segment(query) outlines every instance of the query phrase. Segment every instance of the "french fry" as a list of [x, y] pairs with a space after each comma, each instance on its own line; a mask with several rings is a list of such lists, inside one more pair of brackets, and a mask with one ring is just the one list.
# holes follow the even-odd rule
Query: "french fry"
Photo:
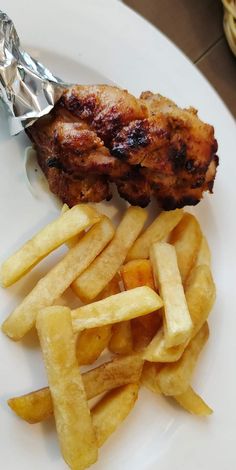
[[155, 335], [162, 324], [162, 315], [161, 313], [162, 309], [159, 310], [151, 313], [137, 319], [133, 319], [131, 323], [132, 325], [132, 329], [135, 323], [139, 322], [144, 329], [146, 334], [149, 339], [149, 343]]
[[159, 288], [164, 304], [164, 321], [165, 343], [167, 347], [173, 347], [185, 342], [190, 336], [193, 325], [192, 322], [185, 297], [177, 262], [176, 253], [174, 247], [167, 243], [155, 243], [150, 250], [150, 258], [153, 269], [155, 282]]
[[93, 424], [97, 438], [98, 447], [101, 447], [108, 438], [124, 420], [133, 408], [138, 396], [139, 384], [134, 384], [126, 385], [110, 392], [99, 402], [95, 406], [92, 410], [92, 416]]
[[21, 396], [10, 398], [8, 402], [9, 407], [15, 412], [17, 416], [31, 424], [37, 423], [49, 418], [53, 413], [53, 405], [50, 391], [48, 386], [41, 389]]
[[95, 299], [96, 301], [104, 299], [112, 295], [114, 295], [120, 292], [120, 277], [118, 273], [116, 273], [114, 277], [111, 280], [100, 293]]
[[83, 374], [84, 385], [88, 399], [92, 398], [100, 394], [129, 383], [135, 383], [139, 381], [141, 375], [143, 364], [142, 358], [138, 355], [133, 355], [129, 356], [121, 356], [111, 361], [106, 363], [99, 367], [93, 369]]
[[131, 325], [130, 321], [123, 321], [112, 326], [112, 335], [109, 344], [109, 350], [114, 353], [117, 354], [122, 354], [127, 355], [132, 353], [133, 349], [133, 345]]
[[149, 313], [162, 307], [163, 304], [161, 298], [153, 290], [148, 287], [140, 287], [114, 295], [102, 300], [80, 307], [72, 311], [72, 321], [74, 332], [77, 332], [88, 328], [92, 328], [109, 324], [113, 324]]
[[[142, 353], [148, 345], [152, 339], [152, 335], [150, 333], [141, 322], [139, 318], [142, 318], [140, 317], [138, 318], [134, 318], [131, 322], [132, 335], [133, 351], [137, 353]], [[156, 312], [153, 313], [156, 314]]]
[[173, 397], [177, 402], [180, 406], [190, 413], [199, 416], [208, 416], [210, 415], [214, 412], [192, 388], [190, 385], [185, 392], [181, 394], [177, 395]]
[[92, 207], [85, 205], [77, 205], [60, 216], [37, 233], [32, 239], [28, 241], [15, 253], [4, 262], [1, 269], [1, 282], [4, 287], [7, 287], [14, 283], [30, 270], [46, 256], [69, 239], [82, 231], [89, 226], [94, 224], [100, 220], [101, 216]]
[[164, 332], [163, 328], [160, 329], [147, 348], [143, 355], [144, 359], [155, 362], [175, 362], [181, 357], [190, 339], [191, 339], [196, 335], [207, 319], [215, 301], [216, 293], [215, 285], [212, 276], [210, 269], [206, 264], [194, 267], [188, 279], [186, 285], [185, 294], [186, 300], [193, 324], [191, 336], [184, 344], [171, 348], [167, 348], [165, 342]]
[[54, 413], [58, 437], [63, 457], [66, 463], [72, 468], [83, 469], [92, 464], [97, 460], [97, 444], [82, 378], [77, 364], [75, 352], [75, 340], [72, 329], [70, 309], [64, 307], [51, 307], [40, 310], [37, 319], [37, 328], [48, 378], [49, 386], [52, 397]]
[[174, 362], [178, 360], [182, 355], [188, 343], [186, 342], [180, 345], [168, 348], [166, 345], [165, 338], [164, 329], [165, 328], [161, 327], [151, 341], [147, 345], [146, 350], [143, 351], [143, 358], [148, 361], [152, 362], [161, 363], [165, 363]]
[[160, 371], [157, 375], [158, 384], [163, 394], [173, 396], [181, 394], [185, 392], [189, 387], [192, 375], [197, 362], [198, 357], [201, 351], [209, 336], [209, 329], [207, 323], [205, 323], [195, 337], [191, 340], [184, 352], [181, 358], [176, 362], [170, 364], [164, 365]]
[[155, 290], [152, 268], [150, 261], [145, 259], [138, 259], [130, 261], [121, 267], [120, 272], [124, 285], [125, 289], [128, 290], [137, 287], [143, 286], [147, 286]]
[[159, 363], [155, 363], [145, 362], [143, 368], [141, 378], [141, 383], [147, 388], [151, 391], [157, 394], [161, 394], [161, 392], [157, 379], [157, 372], [161, 371], [161, 366], [163, 366]]
[[[130, 261], [120, 268], [120, 272], [123, 282], [125, 289], [128, 290], [136, 287], [147, 286], [155, 290], [153, 276], [151, 264], [149, 260], [143, 259], [138, 260], [134, 260]], [[131, 325], [133, 338], [133, 346], [135, 351], [139, 351], [143, 349], [152, 339], [161, 323], [161, 319], [160, 310], [138, 318], [131, 321]]]
[[183, 217], [179, 223], [174, 229], [171, 233], [169, 243], [173, 244], [176, 250], [179, 269], [184, 284], [188, 276], [196, 261], [200, 247], [202, 238], [202, 233], [199, 224], [197, 220], [194, 216], [189, 213], [185, 213]]
[[195, 266], [204, 265], [211, 267], [211, 254], [209, 246], [207, 240], [205, 236], [202, 236], [202, 238], [199, 251], [198, 254]]
[[116, 231], [114, 238], [106, 248], [82, 274], [74, 281], [72, 287], [77, 295], [85, 302], [91, 301], [96, 298], [109, 281], [112, 279], [126, 258], [127, 253], [142, 229], [148, 214], [142, 209], [138, 207], [129, 207]]
[[52, 305], [55, 300], [63, 293], [78, 276], [83, 271], [84, 271], [110, 240], [115, 232], [112, 224], [108, 218], [104, 218], [91, 228], [75, 247], [71, 248], [61, 261], [55, 266], [42, 278], [38, 282], [31, 292], [27, 295], [23, 301], [12, 313], [5, 321], [2, 326], [3, 332], [11, 338], [18, 341], [21, 338], [34, 326], [37, 314], [40, 309]]
[[[103, 351], [108, 345], [111, 338], [112, 333], [112, 329], [111, 325], [104, 325], [106, 326], [97, 327], [87, 330], [83, 330], [78, 336], [76, 344], [77, 360], [80, 365], [85, 365], [92, 364], [100, 355]], [[112, 280], [108, 284], [100, 294], [96, 300], [100, 300], [120, 292], [120, 288], [119, 283], [120, 278], [117, 273]]]
[[[82, 231], [66, 241], [66, 245], [67, 245], [69, 249], [75, 246], [78, 242], [84, 235], [84, 230]], [[61, 209], [61, 215], [70, 210], [69, 206], [67, 204], [63, 204], [62, 208]]]
[[[181, 394], [173, 396], [173, 397], [180, 406], [190, 413], [199, 416], [206, 416], [211, 415], [213, 411], [193, 389], [190, 385], [185, 392]], [[156, 394], [162, 394], [161, 390], [158, 384], [157, 375], [161, 369], [162, 365], [159, 363], [153, 363], [145, 362], [143, 368], [141, 379], [141, 383], [147, 388], [151, 391]]]
[[91, 329], [85, 330], [80, 333], [77, 339], [76, 346], [76, 352], [77, 360], [79, 365], [87, 365], [91, 364], [97, 360], [100, 355], [108, 345], [110, 340], [112, 336], [112, 332], [111, 325], [105, 325], [101, 327], [96, 327]]
[[[86, 214], [93, 221], [74, 232], [58, 223], [74, 210], [64, 205], [59, 219], [44, 229], [14, 255], [19, 262], [26, 253], [26, 264], [20, 265], [17, 276], [21, 277], [51, 251], [64, 242], [69, 246], [69, 253], [38, 282], [34, 288], [3, 324], [2, 330], [13, 339], [20, 339], [36, 323], [49, 383], [48, 387], [8, 400], [9, 407], [22, 419], [32, 424], [40, 422], [54, 415], [62, 455], [71, 469], [83, 470], [97, 460], [98, 450], [128, 415], [137, 400], [140, 383], [156, 394], [163, 394], [171, 397], [185, 410], [197, 416], [209, 416], [213, 411], [192, 388], [190, 382], [200, 353], [209, 336], [207, 319], [215, 299], [215, 287], [210, 268], [211, 260], [209, 247], [195, 217], [180, 210], [162, 213], [140, 237], [139, 235], [144, 225], [147, 215], [143, 209], [131, 207], [127, 210], [115, 234], [111, 220], [90, 208]], [[94, 363], [106, 347], [113, 353], [121, 356], [83, 374], [80, 373], [79, 366]], [[86, 305], [72, 310], [59, 304], [67, 301], [63, 293], [70, 286]], [[88, 400], [106, 392], [104, 397], [90, 410]], [[52, 238], [57, 221], [61, 233], [53, 245]], [[32, 253], [37, 243], [40, 248], [38, 256], [34, 262]], [[72, 226], [76, 226], [76, 216], [72, 217]], [[122, 278], [125, 291], [120, 292]], [[27, 245], [31, 254], [27, 258]], [[125, 258], [130, 260], [122, 267]], [[25, 268], [31, 257], [31, 264]], [[86, 206], [80, 205], [81, 211]], [[167, 238], [171, 243], [164, 243]]]
[[128, 253], [127, 257], [127, 261], [142, 258], [149, 258], [149, 253], [150, 247], [153, 243], [161, 241], [168, 235], [181, 220], [183, 216], [183, 209], [177, 209], [173, 211], [161, 212], [160, 214], [154, 221], [140, 236], [135, 242], [133, 246]]
[[187, 281], [185, 289], [185, 295], [191, 316], [193, 324], [192, 337], [195, 336], [200, 329], [206, 321], [213, 306], [215, 301], [216, 295], [216, 289], [210, 268], [206, 265], [200, 265], [193, 269]]
[[[143, 360], [137, 355], [120, 357], [84, 373], [82, 377], [87, 398], [90, 399], [103, 393], [129, 383], [135, 383], [139, 381], [143, 365]], [[45, 388], [31, 392], [27, 394], [9, 399], [8, 402], [9, 407], [22, 419], [32, 424], [42, 421], [50, 417], [53, 413], [53, 404], [49, 387], [45, 387]]]
[[[125, 419], [132, 409], [138, 397], [139, 384], [135, 383], [131, 383], [120, 387], [106, 394], [92, 410], [91, 413], [93, 425], [96, 435], [96, 439], [98, 447], [101, 447], [108, 438]], [[51, 398], [51, 397], [50, 394], [47, 395]]]

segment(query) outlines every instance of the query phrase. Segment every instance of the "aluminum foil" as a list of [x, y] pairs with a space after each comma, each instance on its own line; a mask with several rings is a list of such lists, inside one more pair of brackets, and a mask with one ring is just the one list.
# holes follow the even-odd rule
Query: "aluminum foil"
[[67, 84], [57, 77], [53, 75], [50, 71], [21, 48], [20, 41], [12, 20], [5, 13], [0, 10], [0, 97], [4, 102], [8, 110], [9, 118], [9, 124], [11, 135], [15, 135], [35, 122], [36, 119], [50, 112], [56, 102], [60, 97]]

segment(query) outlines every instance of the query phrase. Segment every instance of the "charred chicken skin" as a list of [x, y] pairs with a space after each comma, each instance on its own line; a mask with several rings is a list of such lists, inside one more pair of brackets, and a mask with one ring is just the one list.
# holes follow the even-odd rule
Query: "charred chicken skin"
[[39, 163], [48, 180], [50, 189], [70, 206], [83, 202], [97, 202], [111, 199], [110, 182], [116, 183], [119, 194], [131, 204], [146, 207], [152, 195], [157, 199], [161, 207], [168, 210], [198, 203], [202, 197], [204, 191], [212, 192], [218, 161], [216, 154], [217, 148], [213, 127], [202, 122], [198, 117], [195, 108], [180, 109], [170, 100], [150, 92], [143, 92], [138, 100], [126, 91], [109, 85], [75, 86], [66, 90], [50, 114], [37, 120], [27, 131], [36, 149]]

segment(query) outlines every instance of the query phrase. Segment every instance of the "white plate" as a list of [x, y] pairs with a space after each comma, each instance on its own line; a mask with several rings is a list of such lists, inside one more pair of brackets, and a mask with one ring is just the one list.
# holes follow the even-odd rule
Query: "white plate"
[[[214, 409], [213, 416], [205, 420], [192, 417], [169, 402], [143, 390], [135, 409], [126, 422], [109, 440], [101, 451], [99, 461], [93, 468], [97, 470], [171, 470], [202, 470], [217, 469], [232, 470], [236, 467], [235, 447], [236, 441], [236, 379], [235, 368], [236, 348], [235, 285], [234, 268], [236, 264], [235, 253], [235, 200], [236, 148], [234, 120], [213, 89], [181, 52], [153, 27], [119, 2], [112, 0], [68, 0], [64, 2], [42, 0], [37, 2], [2, 0], [1, 9], [7, 12], [14, 20], [23, 43], [36, 56], [57, 74], [66, 80], [88, 83], [112, 81], [138, 95], [140, 91], [148, 89], [159, 92], [173, 99], [182, 106], [191, 104], [199, 109], [200, 117], [214, 125], [219, 144], [220, 163], [213, 196], [207, 196], [194, 210], [201, 222], [212, 248], [214, 274], [217, 286], [217, 301], [210, 321], [211, 331], [210, 340], [203, 353], [193, 381], [194, 385]], [[1, 335], [0, 349], [1, 365], [0, 456], [1, 468], [6, 469], [60, 470], [66, 467], [60, 456], [56, 440], [53, 422], [31, 426], [17, 419], [6, 405], [6, 398], [43, 386], [46, 380], [42, 362], [35, 338], [31, 335], [20, 343], [15, 343]], [[2, 259], [46, 222], [57, 214], [57, 208], [49, 197], [35, 199], [27, 189], [24, 178], [23, 155], [27, 140], [23, 134], [15, 138], [9, 138], [6, 121], [1, 115], [0, 128], [1, 170], [0, 174], [1, 228], [0, 258]], [[7, 291], [1, 291], [1, 321], [27, 291], [35, 278], [34, 274]], [[46, 269], [44, 264], [36, 270], [36, 275]]]

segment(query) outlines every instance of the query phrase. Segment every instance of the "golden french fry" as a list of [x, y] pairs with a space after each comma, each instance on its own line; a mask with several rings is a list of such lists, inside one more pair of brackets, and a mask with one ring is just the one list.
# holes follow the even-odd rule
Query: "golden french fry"
[[92, 416], [93, 424], [97, 438], [97, 443], [100, 448], [108, 438], [117, 428], [127, 416], [133, 408], [136, 401], [138, 397], [139, 384], [134, 384], [126, 385], [110, 392], [99, 402], [95, 406], [92, 410]]
[[130, 250], [127, 256], [127, 260], [130, 260], [149, 257], [149, 252], [150, 248], [153, 243], [158, 242], [164, 239], [174, 228], [181, 220], [183, 216], [183, 209], [177, 209], [173, 211], [161, 212], [160, 214], [154, 221], [140, 236], [135, 242], [133, 246]]
[[85, 330], [80, 333], [77, 339], [76, 346], [76, 352], [77, 360], [79, 365], [86, 365], [91, 364], [97, 360], [100, 355], [108, 345], [110, 340], [112, 336], [112, 330], [111, 325], [105, 325], [101, 327], [96, 327], [91, 329]]
[[196, 261], [198, 253], [200, 248], [202, 237], [202, 233], [199, 224], [197, 220], [194, 216], [189, 213], [185, 213], [183, 217], [179, 223], [174, 229], [171, 234], [169, 242], [174, 245], [177, 255], [178, 264], [183, 283], [185, 283], [188, 276]]
[[149, 343], [146, 348], [143, 352], [143, 357], [145, 360], [157, 363], [165, 363], [174, 362], [178, 360], [182, 355], [187, 345], [187, 342], [180, 345], [168, 348], [166, 345], [165, 338], [164, 329], [165, 328], [161, 327], [156, 334]]
[[[190, 413], [199, 416], [207, 416], [212, 414], [212, 410], [194, 390], [189, 386], [185, 392], [181, 394], [173, 396], [173, 397], [177, 402], [180, 406]], [[145, 362], [143, 368], [141, 379], [141, 383], [147, 388], [156, 394], [162, 394], [161, 390], [158, 384], [157, 377], [158, 372], [161, 370], [162, 365], [159, 363], [153, 363]]]
[[83, 469], [92, 464], [97, 460], [97, 444], [82, 378], [78, 366], [75, 353], [75, 340], [72, 329], [70, 309], [63, 307], [50, 307], [42, 310], [38, 313], [36, 325], [39, 337], [48, 378], [49, 386], [52, 397], [54, 413], [58, 437], [63, 457], [66, 463], [72, 468]]
[[210, 267], [211, 267], [211, 254], [209, 246], [207, 240], [205, 236], [202, 236], [202, 238], [196, 262], [195, 266], [202, 265], [206, 265]]
[[155, 362], [175, 362], [181, 357], [188, 343], [198, 332], [207, 319], [214, 303], [216, 294], [215, 286], [209, 266], [203, 265], [194, 267], [188, 278], [185, 291], [185, 295], [187, 303], [193, 324], [193, 328], [190, 339], [185, 343], [171, 348], [167, 348], [165, 342], [164, 332], [163, 328], [160, 329], [147, 348], [143, 355], [144, 359]]
[[139, 320], [139, 318], [136, 318], [132, 320], [131, 321], [132, 336], [133, 348], [134, 352], [139, 353], [141, 353], [151, 341], [150, 335], [147, 331], [146, 329]]
[[161, 298], [153, 290], [148, 287], [140, 287], [114, 295], [102, 300], [80, 307], [72, 311], [72, 321], [74, 332], [77, 332], [88, 328], [88, 329], [103, 325], [116, 323], [146, 314], [158, 309], [163, 305]]
[[157, 374], [161, 369], [162, 364], [155, 363], [145, 362], [143, 368], [141, 378], [141, 383], [147, 388], [151, 391], [157, 394], [161, 394], [161, 392], [157, 379]]
[[164, 304], [164, 322], [165, 342], [167, 347], [173, 347], [185, 342], [190, 336], [192, 328], [193, 327], [186, 300], [178, 267], [175, 249], [173, 246], [167, 243], [154, 243], [150, 250], [150, 258], [153, 269], [155, 282], [159, 288]]
[[130, 261], [121, 267], [120, 272], [124, 285], [125, 289], [128, 290], [137, 287], [143, 286], [147, 286], [153, 289], [155, 289], [154, 285], [154, 281], [153, 277], [152, 268], [150, 261], [145, 259], [138, 259]]
[[72, 287], [82, 301], [90, 301], [94, 299], [114, 276], [126, 258], [127, 253], [142, 229], [147, 217], [147, 213], [142, 209], [138, 207], [129, 207], [116, 231], [114, 238], [102, 253], [94, 261], [89, 268], [84, 271], [73, 283]]
[[28, 241], [15, 253], [4, 262], [1, 269], [1, 282], [4, 287], [8, 287], [22, 277], [27, 272], [30, 270], [46, 256], [69, 239], [91, 225], [99, 221], [102, 217], [92, 207], [85, 205], [77, 205], [65, 213], [60, 216], [37, 233], [32, 239]]
[[[135, 383], [139, 381], [143, 365], [143, 360], [137, 355], [131, 356], [123, 356], [106, 363], [83, 374], [82, 377], [87, 398], [90, 399], [103, 393], [126, 384], [129, 383]], [[22, 419], [32, 424], [39, 422], [50, 417], [53, 413], [53, 405], [50, 391], [48, 387], [31, 392], [27, 394], [9, 399], [8, 404], [13, 411]]]
[[131, 354], [133, 350], [133, 346], [132, 333], [130, 321], [123, 321], [112, 326], [112, 335], [109, 344], [109, 350], [112, 352], [116, 354], [122, 354], [126, 355]]
[[181, 394], [177, 395], [173, 397], [178, 403], [180, 406], [190, 413], [199, 416], [206, 416], [210, 415], [214, 412], [192, 388], [190, 385], [185, 392]]
[[149, 342], [154, 336], [156, 334], [162, 323], [162, 318], [161, 309], [156, 312], [153, 312], [137, 319], [132, 320], [132, 324], [137, 321], [141, 323], [142, 327], [145, 329], [146, 333], [149, 338]]
[[23, 301], [12, 313], [5, 321], [2, 326], [3, 332], [14, 340], [18, 340], [24, 336], [34, 325], [37, 314], [40, 309], [52, 305], [55, 300], [63, 293], [78, 276], [83, 271], [84, 271], [110, 240], [115, 232], [112, 224], [108, 218], [104, 218], [91, 228], [75, 247], [71, 248], [61, 261], [55, 266], [42, 278], [38, 282], [31, 292], [27, 295]]
[[114, 277], [111, 280], [100, 293], [95, 299], [96, 301], [104, 299], [112, 295], [114, 295], [120, 292], [120, 277], [118, 273], [116, 273]]
[[170, 364], [164, 365], [160, 371], [157, 375], [158, 384], [163, 394], [173, 396], [181, 394], [185, 392], [189, 386], [193, 372], [197, 362], [198, 357], [201, 351], [209, 336], [209, 329], [207, 323], [205, 323], [195, 337], [191, 340], [184, 352], [181, 358], [176, 362]]
[[83, 374], [84, 385], [88, 399], [92, 398], [100, 394], [129, 383], [135, 383], [139, 381], [142, 370], [143, 364], [142, 358], [138, 355], [133, 355], [129, 356], [121, 356], [111, 361], [106, 363], [99, 367], [93, 369]]
[[[92, 364], [100, 355], [103, 351], [108, 345], [111, 338], [112, 333], [112, 329], [111, 325], [104, 325], [106, 326], [97, 327], [87, 330], [81, 331], [77, 339], [76, 347], [78, 363], [81, 365]], [[112, 280], [108, 284], [100, 294], [96, 300], [100, 300], [120, 292], [120, 288], [119, 284], [120, 278], [117, 273]]]
[[[91, 412], [92, 420], [96, 435], [97, 445], [100, 447], [105, 441], [116, 429], [127, 416], [133, 407], [138, 395], [138, 391], [139, 387], [137, 383], [133, 383], [119, 387], [107, 394], [93, 409]], [[42, 401], [39, 397], [39, 391], [27, 395], [34, 395], [33, 401], [25, 403], [24, 396], [9, 400], [9, 405], [16, 414], [21, 418], [27, 421], [31, 424], [39, 422], [53, 414], [53, 406], [50, 392], [48, 388], [42, 389], [41, 399], [43, 397]], [[48, 406], [49, 410], [46, 416], [42, 408], [42, 404], [46, 404], [46, 398], [48, 401]], [[43, 393], [46, 389], [47, 393]], [[21, 398], [21, 404], [19, 402]]]
[[[136, 287], [147, 286], [154, 289], [154, 282], [151, 264], [149, 260], [143, 259], [133, 260], [121, 267], [120, 271], [124, 286], [126, 290], [128, 290]], [[133, 338], [133, 346], [135, 351], [140, 351], [147, 346], [155, 334], [161, 322], [161, 318], [160, 311], [156, 312], [153, 312], [138, 318], [131, 321], [132, 334]]]
[[9, 406], [17, 415], [17, 416], [31, 424], [35, 424], [48, 418], [53, 414], [53, 405], [50, 391], [48, 386], [41, 389], [21, 396], [11, 398], [7, 401]]
[[206, 265], [200, 265], [193, 269], [187, 281], [185, 289], [185, 295], [191, 316], [193, 324], [192, 337], [195, 336], [200, 329], [206, 321], [213, 306], [215, 301], [216, 295], [216, 289], [210, 268]]
[[[66, 241], [66, 245], [70, 248], [74, 247], [78, 242], [84, 235], [84, 230], [77, 234]], [[63, 204], [62, 208], [61, 209], [61, 215], [70, 210], [69, 206], [67, 204]]]

